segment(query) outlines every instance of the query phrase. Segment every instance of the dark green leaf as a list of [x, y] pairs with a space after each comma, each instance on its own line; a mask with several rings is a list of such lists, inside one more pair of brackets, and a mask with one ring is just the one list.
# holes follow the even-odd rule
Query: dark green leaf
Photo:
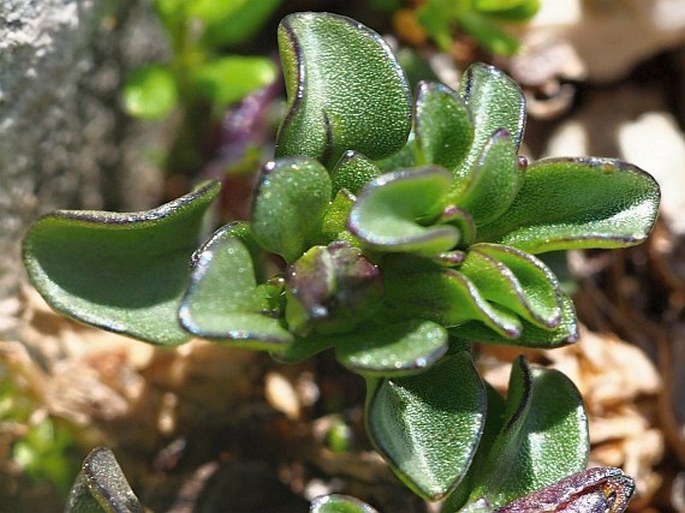
[[159, 119], [168, 115], [177, 105], [179, 100], [176, 82], [172, 72], [168, 67], [160, 64], [135, 69], [127, 79], [124, 88], [123, 95], [124, 105], [127, 112], [134, 116], [145, 119]]
[[249, 251], [238, 239], [232, 236], [231, 227], [227, 226], [217, 232], [196, 256], [192, 272], [190, 285], [182, 301], [179, 313], [180, 322], [184, 329], [197, 336], [209, 339], [230, 342], [234, 345], [256, 349], [278, 350], [279, 346], [284, 346], [293, 341], [292, 335], [280, 325], [279, 320], [264, 314], [267, 308], [257, 291], [254, 270]]
[[291, 14], [281, 22], [278, 32], [279, 45], [285, 78], [289, 111], [279, 130], [277, 156], [305, 156], [316, 158], [331, 168], [346, 150], [355, 150], [374, 160], [388, 156], [404, 147], [411, 124], [411, 95], [405, 75], [387, 44], [379, 35], [355, 21], [338, 15], [311, 12]]
[[560, 286], [555, 276], [541, 261], [531, 255], [511, 247], [482, 243], [470, 246], [463, 264], [459, 268], [476, 286], [484, 297], [488, 300], [506, 307], [531, 323], [548, 330], [556, 328], [561, 320], [562, 303]]
[[619, 160], [599, 158], [544, 159], [529, 166], [521, 190], [509, 210], [498, 219], [479, 228], [477, 238], [481, 241], [490, 241], [513, 246], [531, 253], [538, 253], [562, 249], [585, 248], [614, 248], [635, 245], [645, 240], [656, 219], [660, 197], [658, 185], [652, 177], [641, 169]]
[[430, 321], [409, 320], [385, 325], [368, 326], [363, 330], [357, 330], [347, 336], [348, 340], [343, 340], [336, 343], [336, 354], [339, 361], [352, 370], [361, 374], [385, 376], [408, 374], [424, 370], [432, 365], [445, 354], [448, 348], [447, 339], [447, 331], [441, 326]]
[[[459, 326], [471, 320], [478, 320], [497, 333], [499, 337], [518, 338], [521, 333], [521, 323], [516, 316], [488, 302], [481, 294], [475, 285], [462, 273], [445, 267], [431, 260], [407, 255], [396, 255], [392, 258], [388, 257], [383, 266], [384, 286], [388, 305], [400, 315], [410, 318], [419, 318], [431, 320], [447, 327]], [[457, 328], [456, 333], [461, 333]]]
[[577, 320], [572, 300], [562, 290], [561, 295], [561, 319], [558, 326], [554, 329], [544, 329], [523, 319], [521, 321], [522, 326], [518, 338], [502, 336], [486, 328], [483, 324], [475, 322], [469, 322], [451, 330], [455, 335], [470, 340], [480, 342], [528, 347], [551, 348], [558, 347], [575, 342], [579, 338]]
[[376, 510], [367, 504], [355, 498], [348, 496], [336, 494], [332, 494], [319, 497], [313, 500], [310, 509], [310, 513], [377, 513]]
[[202, 232], [204, 214], [219, 192], [219, 183], [212, 182], [204, 184], [188, 195], [153, 210], [137, 213], [119, 213], [88, 211], [60, 211], [44, 216], [31, 226], [24, 243], [24, 261], [31, 281], [51, 306], [65, 315], [86, 323], [153, 343], [171, 345], [186, 342], [189, 337], [178, 325], [177, 312], [190, 275], [188, 263]]
[[503, 129], [507, 131], [511, 138], [517, 152], [523, 135], [525, 120], [525, 100], [522, 92], [516, 83], [500, 70], [488, 65], [478, 63], [470, 66], [466, 71], [460, 82], [460, 92], [469, 111], [475, 128], [473, 143], [466, 158], [457, 172], [457, 176], [464, 181], [454, 184], [457, 195], [469, 184], [468, 178], [472, 168], [477, 162], [486, 146], [497, 130]]
[[97, 448], [92, 450], [83, 463], [82, 469], [69, 495], [65, 509], [65, 513], [143, 513], [144, 509], [130, 487], [116, 459], [111, 451], [105, 448]]
[[350, 149], [344, 153], [336, 165], [332, 173], [333, 191], [335, 194], [342, 189], [346, 189], [351, 193], [355, 195], [367, 184], [373, 179], [380, 175], [380, 170], [376, 164], [361, 154]]
[[372, 181], [363, 189], [351, 211], [349, 225], [350, 231], [370, 247], [388, 252], [413, 252], [425, 254], [431, 254], [452, 249], [459, 241], [459, 231], [454, 226], [446, 225], [424, 226], [438, 219], [441, 213], [442, 201], [451, 183], [450, 174], [440, 167], [425, 167], [397, 171], [383, 175]]
[[488, 457], [480, 472], [471, 499], [484, 497], [496, 508], [539, 489], [552, 484], [566, 476], [584, 469], [588, 459], [589, 441], [587, 426], [587, 418], [579, 392], [566, 376], [555, 370], [529, 366], [522, 356], [514, 363], [510, 380], [504, 427], [492, 445]]
[[483, 149], [482, 153], [464, 182], [463, 188], [455, 202], [457, 206], [469, 212], [477, 227], [500, 217], [512, 204], [523, 182], [525, 168], [519, 168], [515, 145], [506, 130], [502, 129], [496, 132]]
[[274, 82], [277, 77], [277, 71], [274, 62], [268, 58], [241, 56], [229, 56], [215, 59], [194, 68], [192, 77], [199, 91], [208, 98], [218, 107], [224, 107], [241, 99], [250, 93]]
[[458, 94], [442, 84], [429, 82], [420, 82], [415, 106], [415, 124], [416, 140], [423, 159], [423, 164], [433, 164], [442, 166], [449, 170], [455, 170], [467, 154], [472, 141], [474, 132], [469, 113]]
[[316, 161], [304, 158], [284, 158], [264, 165], [255, 196], [252, 209], [252, 230], [255, 238], [266, 250], [283, 256], [287, 262], [294, 262], [320, 235], [322, 217], [328, 206], [331, 199], [331, 182], [328, 171]]
[[470, 355], [466, 350], [449, 356], [423, 373], [413, 376], [384, 379], [377, 383], [367, 403], [367, 430], [375, 446], [402, 480], [425, 500], [437, 500], [451, 491], [463, 477], [474, 455], [480, 439], [485, 419], [485, 389], [471, 361]]

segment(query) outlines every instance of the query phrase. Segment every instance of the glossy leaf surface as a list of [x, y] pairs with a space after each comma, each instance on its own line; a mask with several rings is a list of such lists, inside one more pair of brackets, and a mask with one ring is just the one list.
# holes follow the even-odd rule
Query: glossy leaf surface
[[350, 334], [349, 339], [336, 343], [336, 355], [340, 363], [361, 374], [385, 376], [415, 373], [424, 370], [433, 364], [447, 352], [448, 348], [447, 330], [438, 324], [429, 321], [411, 320], [384, 325], [370, 326]]
[[452, 249], [459, 240], [459, 232], [456, 227], [448, 225], [424, 226], [438, 218], [441, 212], [441, 203], [451, 183], [449, 172], [436, 166], [396, 171], [383, 175], [372, 181], [363, 189], [351, 211], [349, 225], [350, 231], [370, 247], [388, 252], [412, 252], [431, 254]]
[[470, 354], [464, 350], [447, 357], [424, 372], [415, 376], [382, 379], [372, 390], [372, 395], [367, 401], [367, 429], [374, 444], [400, 478], [419, 495], [428, 500], [437, 500], [453, 489], [465, 474], [478, 445], [485, 420], [485, 388], [472, 364]]
[[230, 341], [234, 344], [259, 349], [275, 350], [293, 341], [293, 336], [281, 326], [278, 320], [263, 313], [266, 308], [258, 292], [252, 261], [248, 250], [231, 232], [231, 227], [227, 226], [214, 235], [198, 254], [193, 267], [190, 285], [182, 301], [179, 313], [180, 322], [184, 329], [197, 336], [213, 340]]
[[460, 92], [469, 111], [475, 127], [474, 138], [468, 155], [457, 173], [458, 178], [467, 182], [460, 182], [455, 185], [455, 190], [459, 192], [468, 185], [468, 178], [472, 166], [477, 162], [488, 142], [498, 130], [503, 129], [507, 131], [517, 152], [523, 135], [525, 120], [525, 102], [523, 94], [517, 84], [508, 76], [494, 67], [480, 63], [469, 66], [460, 82]]
[[637, 167], [618, 160], [598, 158], [544, 159], [529, 166], [521, 189], [509, 210], [498, 219], [479, 228], [477, 240], [490, 241], [513, 246], [530, 253], [538, 253], [562, 249], [587, 248], [614, 248], [634, 245], [644, 241], [653, 226], [658, 210], [660, 195], [658, 185], [652, 177]]
[[32, 282], [51, 306], [67, 316], [95, 326], [157, 344], [172, 345], [187, 341], [189, 337], [178, 325], [177, 311], [189, 277], [189, 260], [199, 241], [204, 214], [219, 192], [219, 183], [205, 183], [188, 195], [150, 211], [135, 213], [121, 213], [86, 211], [59, 211], [42, 217], [31, 228], [24, 243], [24, 262]]
[[579, 392], [568, 378], [558, 371], [529, 366], [520, 356], [514, 363], [510, 379], [504, 427], [493, 443], [479, 474], [475, 488], [471, 495], [472, 499], [484, 497], [495, 507], [500, 507], [520, 497], [556, 482], [564, 477], [584, 469], [587, 462], [589, 443], [586, 415]]
[[470, 246], [464, 261], [459, 267], [459, 271], [469, 277], [484, 297], [490, 301], [504, 306], [530, 322], [542, 328], [551, 329], [556, 328], [561, 321], [562, 293], [558, 281], [549, 268], [537, 258], [514, 248], [493, 244], [480, 243]]
[[319, 497], [313, 500], [310, 509], [310, 513], [377, 513], [377, 511], [369, 505], [353, 497], [337, 494], [332, 494]]
[[265, 250], [281, 255], [289, 263], [297, 259], [317, 237], [321, 229], [321, 218], [328, 206], [332, 191], [329, 173], [323, 166], [314, 160], [302, 158], [285, 158], [264, 165], [255, 196], [252, 209], [251, 227], [255, 238]]
[[380, 170], [375, 163], [361, 154], [350, 149], [344, 153], [332, 172], [333, 190], [335, 194], [342, 189], [346, 189], [351, 193], [355, 195], [359, 193], [363, 187], [373, 179], [380, 175]]
[[411, 95], [405, 74], [387, 44], [379, 35], [357, 22], [331, 13], [295, 13], [286, 17], [279, 26], [278, 37], [288, 99], [288, 112], [278, 133], [277, 156], [306, 156], [318, 159], [329, 167], [333, 166], [346, 150], [355, 150], [374, 160], [390, 155], [404, 146], [411, 126]]
[[415, 128], [417, 145], [422, 156], [424, 164], [433, 164], [441, 166], [449, 170], [455, 170], [466, 155], [472, 142], [474, 129], [470, 119], [470, 115], [458, 94], [443, 84], [428, 82], [420, 82], [415, 107]]
[[83, 463], [82, 469], [77, 478], [70, 492], [65, 509], [65, 513], [143, 513], [144, 509], [130, 487], [118, 463], [111, 450], [104, 448], [96, 448], [91, 451]]

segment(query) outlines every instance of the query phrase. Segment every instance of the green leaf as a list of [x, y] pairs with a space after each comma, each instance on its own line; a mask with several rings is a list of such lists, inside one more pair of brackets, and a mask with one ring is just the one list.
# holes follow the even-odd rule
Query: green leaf
[[284, 158], [267, 164], [263, 167], [252, 208], [252, 230], [255, 238], [265, 250], [282, 255], [287, 262], [294, 262], [320, 235], [322, 219], [331, 199], [332, 187], [328, 171], [316, 161], [304, 158]]
[[310, 509], [310, 513], [377, 513], [376, 510], [367, 504], [353, 497], [337, 494], [321, 496], [313, 500]]
[[336, 165], [332, 172], [333, 191], [336, 195], [341, 189], [346, 189], [351, 193], [355, 195], [367, 184], [373, 179], [380, 175], [380, 171], [378, 167], [374, 162], [357, 152], [350, 150], [344, 153]]
[[523, 183], [525, 168], [518, 165], [518, 159], [515, 145], [508, 133], [505, 129], [500, 129], [493, 135], [484, 148], [479, 158], [474, 164], [463, 185], [463, 189], [455, 202], [457, 206], [469, 212], [476, 227], [499, 218], [512, 204]]
[[530, 253], [539, 253], [561, 249], [592, 248], [615, 248], [635, 245], [645, 240], [653, 226], [657, 215], [660, 195], [657, 183], [650, 175], [637, 167], [619, 160], [589, 157], [572, 159], [544, 159], [529, 166], [521, 189], [510, 209], [498, 219], [479, 228], [477, 239], [513, 246]]
[[502, 337], [514, 339], [520, 337], [522, 326], [518, 318], [504, 310], [499, 309], [484, 298], [474, 284], [463, 273], [445, 267], [434, 261], [409, 255], [394, 255], [394, 258], [387, 257], [383, 266], [384, 286], [388, 304], [399, 315], [409, 318], [419, 318], [431, 320], [447, 327], [459, 326], [471, 320], [478, 320]]
[[111, 450], [104, 448], [94, 448], [84, 461], [81, 471], [69, 495], [65, 509], [65, 513], [143, 513], [144, 509], [130, 487], [118, 463]]
[[514, 362], [510, 379], [504, 427], [494, 442], [478, 477], [478, 481], [470, 498], [474, 500], [483, 496], [496, 508], [584, 469], [587, 462], [589, 447], [589, 438], [587, 428], [587, 418], [579, 392], [570, 380], [559, 371], [529, 366], [522, 356]]
[[124, 107], [130, 115], [145, 119], [160, 119], [171, 113], [179, 103], [179, 96], [175, 79], [172, 72], [167, 66], [158, 64], [137, 68], [129, 75], [124, 86], [123, 95]]
[[455, 336], [474, 341], [504, 345], [511, 345], [524, 347], [553, 348], [576, 342], [579, 337], [577, 319], [573, 303], [569, 296], [562, 290], [561, 295], [561, 319], [557, 327], [553, 329], [544, 329], [524, 319], [520, 319], [521, 325], [518, 337], [507, 337], [495, 332], [478, 322], [469, 322], [451, 330]]
[[415, 252], [425, 254], [432, 254], [451, 249], [459, 242], [459, 231], [452, 225], [425, 226], [437, 219], [441, 213], [442, 201], [451, 183], [451, 177], [447, 171], [438, 167], [425, 167], [397, 171], [383, 175], [373, 180], [363, 189], [351, 211], [349, 225], [350, 231], [370, 247], [388, 252]]
[[471, 279], [485, 299], [501, 305], [520, 315], [529, 322], [545, 329], [555, 329], [561, 321], [562, 302], [560, 286], [555, 276], [544, 263], [531, 255], [511, 247], [482, 243], [470, 246], [465, 259], [459, 270]]
[[336, 355], [341, 364], [360, 374], [384, 376], [409, 374], [421, 371], [431, 366], [447, 352], [447, 330], [432, 321], [410, 320], [384, 325], [369, 326], [349, 334], [346, 340], [336, 342]]
[[474, 9], [482, 11], [489, 11], [496, 12], [502, 10], [507, 10], [515, 8], [520, 6], [526, 3], [526, 0], [472, 0]]
[[508, 33], [494, 21], [495, 16], [474, 11], [466, 12], [459, 16], [458, 22], [462, 29], [470, 35], [485, 49], [495, 54], [509, 56], [513, 56], [518, 50], [520, 46], [519, 40]]
[[415, 106], [416, 140], [425, 164], [433, 164], [442, 166], [449, 170], [455, 170], [467, 154], [472, 141], [474, 132], [469, 113], [458, 94], [442, 84], [429, 82], [420, 82]]
[[478, 63], [470, 66], [466, 71], [460, 82], [460, 93], [469, 112], [475, 129], [473, 142], [466, 158], [456, 174], [459, 179], [464, 181], [455, 184], [455, 190], [458, 194], [469, 184], [468, 178], [472, 168], [477, 162], [486, 146], [496, 132], [501, 129], [506, 130], [512, 139], [517, 152], [523, 135], [525, 120], [525, 101], [522, 91], [514, 81], [500, 70], [488, 65]]
[[255, 349], [278, 350], [279, 346], [285, 346], [293, 341], [292, 335], [280, 325], [279, 320], [266, 315], [266, 309], [259, 296], [251, 257], [248, 250], [231, 232], [231, 226], [226, 226], [218, 231], [196, 255], [192, 271], [190, 284], [180, 306], [179, 317], [182, 327], [194, 335], [208, 339], [229, 342], [233, 345]]
[[356, 199], [354, 195], [344, 188], [337, 192], [337, 193], [324, 214], [322, 224], [322, 231], [326, 239], [332, 241], [340, 240], [342, 236], [345, 240], [352, 237], [347, 230], [347, 224], [350, 213]]
[[274, 82], [277, 77], [277, 70], [273, 61], [267, 58], [243, 56], [229, 56], [215, 59], [193, 68], [192, 77], [199, 92], [208, 98], [219, 107], [223, 107], [242, 99], [250, 93]]
[[508, 9], [501, 9], [490, 13], [490, 16], [499, 20], [517, 22], [526, 22], [536, 15], [540, 8], [540, 0], [524, 0], [517, 5]]
[[454, 5], [450, 5], [451, 0], [441, 1], [433, 1], [424, 2], [416, 11], [416, 15], [417, 19], [430, 35], [440, 51], [445, 52], [449, 51], [453, 41], [452, 36], [453, 9]]
[[288, 99], [288, 112], [278, 134], [277, 156], [308, 156], [319, 160], [331, 168], [346, 150], [355, 150], [374, 160], [391, 155], [404, 146], [411, 126], [411, 94], [405, 74], [385, 41], [377, 33], [348, 18], [330, 13], [294, 13], [284, 18], [279, 27], [278, 37]]
[[48, 303], [56, 310], [79, 321], [157, 344], [172, 345], [185, 342], [190, 337], [178, 326], [177, 311], [190, 275], [188, 262], [202, 232], [204, 214], [219, 193], [220, 185], [215, 182], [207, 182], [188, 195], [150, 211], [135, 213], [119, 213], [92, 211], [59, 211], [42, 217], [31, 226], [24, 243], [24, 262], [31, 281]]
[[472, 363], [470, 355], [467, 351], [461, 351], [446, 358], [423, 373], [413, 376], [383, 379], [375, 387], [367, 401], [366, 414], [367, 430], [372, 441], [394, 471], [407, 485], [424, 499], [436, 500], [444, 496], [456, 487], [468, 469], [480, 439], [485, 419], [485, 388]]
[[[280, 5], [283, 0], [261, 0], [257, 1], [245, 0], [204, 0], [199, 2], [196, 0], [190, 3], [192, 13], [200, 17], [205, 23], [202, 40], [208, 47], [231, 46], [241, 43], [253, 36], [269, 19]], [[201, 13], [198, 7], [204, 3], [204, 9]]]

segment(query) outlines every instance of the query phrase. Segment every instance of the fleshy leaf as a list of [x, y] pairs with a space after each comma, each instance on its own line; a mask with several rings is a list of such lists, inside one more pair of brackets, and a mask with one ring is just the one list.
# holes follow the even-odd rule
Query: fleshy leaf
[[415, 373], [432, 365], [448, 351], [447, 330], [441, 326], [430, 321], [411, 320], [384, 325], [370, 326], [363, 330], [358, 330], [348, 336], [349, 340], [336, 343], [336, 354], [339, 362], [362, 375], [381, 375], [385, 376]]
[[177, 312], [190, 275], [188, 262], [201, 237], [203, 216], [221, 189], [217, 182], [207, 182], [189, 194], [153, 210], [136, 213], [118, 213], [94, 211], [59, 211], [44, 216], [33, 224], [24, 242], [24, 261], [31, 281], [48, 303], [56, 310], [74, 319], [108, 330], [157, 344], [172, 345], [185, 342], [190, 337], [178, 325]]
[[413, 376], [383, 379], [376, 385], [367, 401], [366, 419], [368, 432], [375, 446], [388, 462], [396, 474], [412, 489], [424, 499], [436, 500], [446, 495], [457, 485], [466, 472], [478, 446], [485, 419], [485, 388], [472, 363], [470, 354], [466, 351], [460, 351], [449, 356], [423, 373]]
[[[322, 232], [326, 240], [335, 241], [343, 238], [349, 242], [347, 239], [352, 238], [351, 234], [347, 231], [347, 226], [350, 213], [356, 199], [356, 197], [346, 189], [342, 189], [337, 193], [324, 214], [322, 222]], [[359, 241], [355, 239], [358, 246]]]
[[459, 270], [471, 280], [486, 299], [506, 307], [530, 322], [544, 329], [555, 329], [561, 321], [561, 290], [557, 279], [545, 264], [531, 255], [511, 247], [482, 243], [470, 246], [465, 259]]
[[207, 97], [211, 99], [213, 103], [220, 107], [224, 107], [241, 99], [250, 93], [274, 82], [278, 76], [275, 64], [269, 58], [241, 56], [234, 55], [215, 59], [194, 68], [192, 77], [199, 91]]
[[589, 447], [589, 438], [587, 428], [587, 418], [579, 392], [570, 380], [559, 371], [529, 366], [522, 356], [514, 362], [510, 379], [504, 427], [494, 442], [478, 477], [478, 481], [471, 495], [472, 499], [484, 497], [496, 508], [539, 489], [552, 484], [573, 473], [583, 470], [587, 462]]
[[70, 492], [65, 509], [65, 513], [143, 513], [144, 509], [130, 487], [118, 463], [111, 450], [99, 447], [92, 450], [83, 462], [82, 468]]
[[505, 345], [511, 345], [524, 347], [553, 348], [576, 342], [579, 336], [576, 314], [572, 300], [565, 292], [561, 291], [561, 319], [558, 326], [553, 329], [544, 329], [521, 318], [521, 330], [518, 338], [502, 336], [487, 328], [483, 324], [476, 322], [469, 322], [450, 330], [457, 336], [473, 341]]
[[254, 34], [269, 18], [279, 6], [283, 0], [259, 0], [258, 2], [241, 0], [236, 1], [218, 0], [196, 1], [187, 4], [191, 14], [200, 18], [204, 23], [204, 31], [202, 38], [206, 45], [213, 48], [231, 46], [243, 42]]
[[521, 335], [521, 322], [513, 315], [496, 307], [485, 299], [474, 284], [463, 273], [444, 267], [435, 261], [409, 255], [397, 255], [387, 258], [383, 267], [384, 288], [388, 304], [400, 315], [410, 318], [428, 319], [448, 327], [458, 326], [472, 320], [479, 320], [501, 337], [516, 338]]
[[[470, 66], [466, 71], [460, 82], [460, 92], [469, 111], [475, 128], [473, 143], [466, 158], [457, 172], [457, 176], [462, 180], [468, 180], [472, 166], [476, 164], [484, 149], [496, 131], [503, 129], [507, 131], [517, 152], [523, 135], [525, 120], [525, 100], [522, 92], [516, 83], [509, 77], [501, 71], [491, 66], [479, 63]], [[455, 184], [455, 191], [460, 192], [469, 184], [460, 181]]]
[[457, 206], [469, 212], [477, 226], [484, 224], [500, 217], [512, 204], [523, 182], [524, 171], [519, 168], [515, 145], [506, 130], [502, 129], [497, 131], [484, 147], [479, 159], [475, 162], [462, 191], [456, 201]]
[[313, 500], [310, 509], [310, 513], [377, 513], [377, 511], [369, 505], [353, 497], [337, 494], [321, 496]]
[[543, 513], [623, 513], [627, 507], [635, 487], [634, 481], [619, 469], [610, 467], [595, 467], [571, 475], [549, 486], [520, 499], [514, 501], [498, 510], [497, 513], [526, 513], [532, 511]]
[[615, 159], [593, 158], [562, 159], [543, 159], [529, 166], [521, 189], [509, 210], [498, 219], [479, 228], [477, 239], [509, 245], [530, 253], [539, 253], [561, 249], [625, 247], [641, 243], [648, 235], [657, 217], [660, 194], [657, 183], [649, 174], [633, 165]]
[[451, 249], [459, 242], [459, 232], [456, 227], [448, 225], [425, 226], [422, 224], [437, 220], [441, 212], [442, 201], [448, 191], [451, 181], [449, 173], [443, 168], [429, 166], [392, 172], [376, 178], [363, 189], [351, 211], [349, 225], [350, 231], [370, 247], [388, 252], [413, 252], [425, 254], [432, 254]]
[[231, 235], [230, 225], [221, 229], [202, 249], [196, 257], [192, 272], [190, 285], [182, 301], [179, 313], [180, 322], [184, 329], [197, 336], [214, 340], [229, 341], [236, 345], [259, 349], [277, 350], [279, 346], [288, 345], [293, 339], [292, 335], [280, 325], [279, 321], [262, 313], [266, 308], [260, 301], [252, 261], [248, 249], [236, 238]]
[[333, 14], [308, 12], [292, 14], [283, 19], [277, 31], [288, 99], [288, 112], [279, 131], [276, 156], [305, 156], [316, 158], [331, 168], [346, 150], [355, 150], [374, 160], [391, 155], [404, 147], [411, 125], [411, 94], [405, 74], [386, 42], [376, 33], [351, 19]]
[[133, 71], [126, 81], [123, 93], [124, 106], [129, 114], [144, 119], [159, 119], [168, 115], [177, 106], [179, 101], [177, 85], [172, 72], [166, 65], [154, 64]]
[[251, 227], [255, 238], [266, 250], [283, 256], [287, 262], [294, 262], [320, 234], [322, 217], [328, 206], [331, 198], [331, 183], [328, 171], [316, 161], [304, 158], [286, 158], [265, 164], [263, 168], [253, 203]]
[[361, 154], [350, 149], [344, 153], [336, 165], [332, 173], [333, 190], [335, 194], [343, 188], [355, 195], [358, 194], [361, 189], [373, 179], [380, 175], [380, 170], [376, 164]]
[[449, 170], [455, 170], [466, 155], [473, 139], [474, 132], [469, 113], [458, 94], [443, 84], [428, 82], [420, 82], [415, 106], [416, 141], [423, 158], [424, 164], [434, 164], [444, 167]]

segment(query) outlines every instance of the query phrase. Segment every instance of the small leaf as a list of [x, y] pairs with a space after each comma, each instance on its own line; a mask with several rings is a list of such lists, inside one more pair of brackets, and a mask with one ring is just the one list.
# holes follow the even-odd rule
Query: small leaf
[[273, 83], [277, 77], [277, 70], [273, 61], [267, 58], [242, 56], [229, 56], [212, 60], [194, 68], [192, 77], [199, 92], [211, 100], [217, 107], [224, 107], [243, 98], [252, 92]]
[[130, 487], [118, 463], [111, 450], [104, 448], [94, 448], [83, 462], [83, 466], [69, 495], [65, 509], [65, 513], [143, 513], [144, 509]]
[[469, 113], [458, 94], [442, 84], [429, 82], [420, 82], [415, 106], [416, 140], [425, 164], [434, 164], [444, 167], [449, 170], [455, 170], [467, 154], [472, 141], [474, 132]]
[[513, 56], [518, 50], [520, 46], [518, 39], [508, 33], [496, 23], [496, 16], [489, 13], [481, 13], [474, 11], [466, 12], [459, 16], [458, 22], [462, 29], [477, 41], [486, 50], [495, 54], [507, 56]]
[[658, 185], [651, 176], [639, 168], [618, 160], [599, 158], [580, 158], [576, 159], [544, 159], [529, 166], [521, 189], [509, 210], [498, 219], [479, 228], [477, 240], [495, 242], [516, 247], [531, 254], [561, 249], [625, 247], [641, 243], [648, 235], [656, 219], [660, 197]]
[[327, 240], [333, 241], [351, 238], [351, 236], [347, 230], [348, 219], [353, 205], [356, 199], [355, 196], [346, 189], [341, 189], [335, 196], [333, 200], [328, 207], [323, 217], [322, 226], [322, 233]]
[[558, 326], [553, 329], [544, 329], [521, 318], [521, 328], [518, 338], [507, 337], [496, 333], [478, 322], [469, 322], [451, 330], [455, 336], [478, 342], [519, 346], [523, 347], [552, 348], [558, 347], [576, 342], [579, 337], [577, 319], [573, 303], [569, 296], [562, 290], [561, 295], [561, 319]]
[[346, 189], [351, 193], [355, 195], [367, 184], [373, 179], [380, 175], [380, 170], [376, 164], [361, 154], [350, 149], [344, 153], [336, 165], [332, 173], [333, 190], [335, 194], [342, 189]]
[[218, 231], [197, 255], [192, 272], [190, 285], [183, 298], [179, 312], [180, 322], [184, 329], [197, 336], [209, 339], [230, 342], [234, 345], [256, 349], [278, 350], [279, 346], [284, 346], [293, 341], [292, 335], [282, 327], [277, 319], [264, 315], [265, 308], [257, 292], [255, 275], [249, 251], [238, 239], [232, 236], [231, 227], [227, 226]]
[[523, 135], [525, 120], [525, 100], [522, 92], [516, 83], [508, 76], [496, 68], [480, 63], [469, 66], [460, 82], [460, 92], [470, 113], [475, 129], [473, 142], [466, 158], [456, 173], [457, 177], [467, 181], [455, 183], [455, 191], [459, 194], [468, 184], [468, 176], [495, 132], [501, 129], [507, 130], [517, 152]]
[[134, 70], [126, 81], [123, 93], [124, 107], [129, 114], [140, 118], [153, 120], [165, 117], [178, 105], [179, 99], [176, 82], [172, 72], [167, 66], [156, 64]]
[[499, 9], [490, 13], [490, 16], [499, 20], [517, 22], [526, 22], [536, 15], [540, 8], [540, 0], [525, 0], [518, 5], [507, 9]]
[[489, 11], [496, 12], [502, 10], [507, 10], [515, 8], [521, 5], [526, 3], [526, 0], [473, 0], [473, 8], [477, 10], [484, 11]]
[[471, 496], [473, 500], [484, 497], [496, 508], [541, 488], [552, 484], [566, 476], [585, 468], [589, 450], [589, 440], [587, 428], [587, 418], [579, 392], [570, 380], [559, 371], [529, 366], [523, 357], [519, 357], [512, 368], [504, 427], [494, 442], [478, 477], [478, 481]]
[[409, 374], [424, 370], [432, 365], [448, 351], [447, 332], [442, 326], [429, 321], [412, 320], [383, 325], [370, 326], [363, 330], [357, 330], [347, 336], [348, 340], [336, 342], [336, 355], [340, 363], [354, 371], [366, 375], [375, 375], [384, 376]]
[[382, 379], [376, 386], [367, 402], [367, 431], [377, 449], [389, 463], [394, 471], [407, 485], [424, 499], [436, 500], [446, 495], [457, 485], [466, 472], [478, 445], [485, 421], [485, 388], [472, 363], [468, 351], [461, 351], [446, 358], [426, 371], [415, 376]]
[[283, 0], [260, 0], [256, 2], [247, 0], [207, 0], [199, 2], [196, 0], [188, 4], [193, 14], [201, 18], [204, 22], [204, 32], [201, 40], [210, 48], [232, 46], [243, 42], [254, 35], [269, 19], [280, 5]]
[[499, 509], [496, 513], [525, 513], [531, 511], [543, 513], [623, 513], [627, 507], [635, 487], [634, 481], [617, 468], [605, 467], [595, 467], [571, 475], [551, 485], [515, 501]]
[[387, 257], [383, 266], [384, 288], [388, 304], [399, 315], [411, 318], [419, 318], [431, 320], [447, 327], [459, 326], [471, 320], [478, 320], [497, 333], [499, 337], [518, 338], [521, 333], [521, 322], [513, 315], [492, 305], [482, 296], [477, 288], [465, 275], [452, 269], [446, 268], [434, 261], [409, 255], [395, 255], [394, 258]]
[[177, 312], [190, 275], [188, 263], [202, 232], [203, 216], [221, 189], [217, 182], [207, 182], [186, 196], [150, 211], [135, 213], [120, 213], [89, 211], [59, 211], [42, 217], [31, 226], [24, 243], [24, 262], [31, 281], [48, 303], [56, 310], [81, 322], [157, 344], [172, 345], [185, 342], [190, 338], [178, 325]]
[[483, 296], [488, 300], [506, 307], [530, 322], [544, 329], [555, 329], [561, 321], [562, 298], [560, 286], [556, 278], [546, 265], [535, 257], [514, 248], [493, 244], [480, 243], [470, 246], [468, 253], [459, 270], [472, 280]]
[[441, 203], [451, 183], [450, 174], [440, 167], [426, 167], [397, 171], [383, 175], [373, 180], [363, 189], [351, 211], [349, 225], [350, 231], [370, 247], [388, 252], [415, 252], [425, 254], [432, 254], [451, 249], [459, 242], [459, 231], [452, 225], [424, 226], [437, 219], [441, 212]]
[[506, 130], [502, 129], [496, 132], [484, 147], [481, 155], [474, 165], [455, 203], [459, 207], [469, 212], [477, 227], [500, 217], [512, 204], [523, 182], [524, 171], [519, 168], [515, 145]]
[[322, 219], [331, 199], [331, 183], [328, 171], [316, 161], [304, 158], [287, 158], [268, 163], [263, 167], [252, 208], [252, 230], [255, 238], [266, 250], [283, 256], [287, 262], [294, 262], [320, 234]]
[[330, 13], [292, 13], [282, 21], [277, 31], [288, 99], [288, 113], [279, 131], [276, 156], [306, 156], [317, 159], [331, 168], [346, 150], [355, 150], [374, 160], [391, 155], [404, 146], [411, 126], [411, 95], [406, 76], [386, 42], [377, 33], [348, 18]]
[[337, 494], [321, 496], [313, 500], [310, 509], [310, 513], [377, 513], [376, 510], [367, 504], [353, 497]]

